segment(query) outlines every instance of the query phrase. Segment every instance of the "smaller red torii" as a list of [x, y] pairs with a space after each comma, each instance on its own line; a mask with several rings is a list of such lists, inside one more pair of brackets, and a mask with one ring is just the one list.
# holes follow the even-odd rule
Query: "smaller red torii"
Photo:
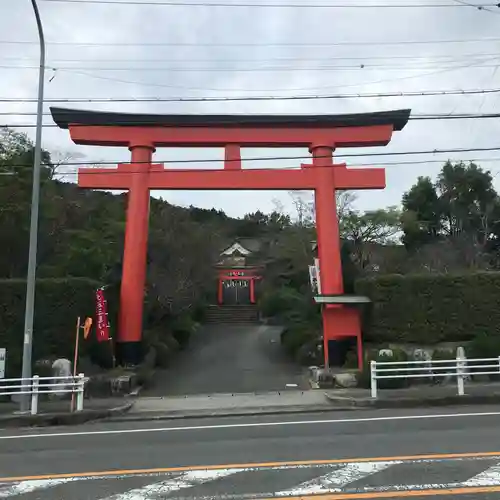
[[[315, 194], [317, 240], [321, 278], [321, 295], [326, 296], [341, 296], [343, 292], [339, 235], [335, 190], [381, 189], [385, 187], [385, 169], [348, 169], [345, 164], [333, 164], [332, 153], [338, 147], [382, 146], [388, 144], [394, 131], [402, 130], [409, 118], [410, 110], [340, 115], [147, 115], [50, 108], [53, 118], [59, 127], [70, 130], [71, 137], [76, 144], [128, 147], [131, 152], [131, 163], [119, 164], [117, 168], [79, 168], [78, 183], [82, 188], [129, 190], [127, 213], [117, 341], [120, 347], [118, 355], [125, 362], [137, 362], [139, 349], [135, 348], [142, 338], [143, 301], [145, 284], [150, 190], [313, 190]], [[165, 169], [163, 165], [151, 163], [153, 154], [157, 147], [225, 147], [224, 169], [215, 170], [193, 169]], [[300, 169], [242, 169], [240, 151], [241, 147], [307, 147], [312, 155], [312, 164], [302, 164]], [[361, 325], [357, 310], [340, 303], [324, 305], [322, 310], [325, 347], [325, 366], [328, 366], [328, 341], [348, 336], [357, 337], [358, 363], [362, 367]]]

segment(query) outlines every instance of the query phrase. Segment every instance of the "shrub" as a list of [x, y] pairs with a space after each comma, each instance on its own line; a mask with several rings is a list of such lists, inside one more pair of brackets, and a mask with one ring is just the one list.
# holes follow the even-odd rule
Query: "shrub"
[[190, 338], [192, 334], [195, 330], [197, 325], [191, 317], [184, 315], [185, 316], [180, 316], [174, 320], [171, 326], [172, 334], [173, 337], [177, 342], [180, 348], [181, 349], [185, 349], [189, 342]]
[[[473, 376], [475, 372], [498, 371], [498, 368], [483, 368], [483, 365], [490, 366], [496, 363], [498, 364], [498, 359], [500, 355], [500, 338], [491, 336], [482, 332], [474, 338], [469, 344], [466, 350], [466, 354], [468, 358], [485, 359], [492, 358], [496, 358], [496, 361], [474, 362], [474, 366], [468, 370]], [[499, 380], [500, 375], [492, 374], [488, 375], [489, 380]]]
[[269, 291], [265, 294], [263, 296], [259, 302], [259, 307], [264, 317], [283, 317], [291, 312], [303, 309], [304, 295], [291, 288], [285, 287], [281, 287], [281, 288]]
[[450, 364], [450, 369], [448, 370], [442, 369], [447, 367], [449, 364], [441, 363], [437, 363], [432, 367], [435, 368], [440, 367], [440, 370], [434, 370], [431, 372], [435, 375], [437, 374], [442, 376], [438, 378], [442, 380], [443, 375], [449, 375], [455, 373], [456, 353], [453, 349], [435, 349], [432, 354], [432, 361], [438, 361], [453, 360]]
[[370, 297], [374, 303], [365, 316], [363, 328], [365, 341], [431, 344], [450, 341], [469, 341], [481, 332], [493, 337], [500, 338], [500, 272], [477, 272], [457, 275], [432, 274], [398, 275], [389, 275], [358, 280], [356, 284], [356, 293]]
[[[404, 350], [400, 349], [392, 349], [392, 355], [387, 354], [377, 355], [376, 362], [399, 362], [408, 361], [408, 356]], [[381, 389], [393, 389], [407, 387], [410, 379], [406, 378], [395, 378], [393, 379], [381, 379], [377, 381], [378, 387]], [[403, 371], [399, 371], [397, 372], [392, 372], [387, 374], [396, 374], [399, 376], [407, 374]], [[404, 365], [396, 365], [395, 368], [404, 368]]]
[[[93, 280], [82, 278], [66, 278], [64, 279], [39, 279], [36, 283], [35, 312], [33, 334], [33, 361], [43, 358], [65, 357], [72, 360], [74, 349], [76, 320], [79, 315], [83, 319], [87, 316], [93, 317], [95, 312], [95, 291], [101, 284]], [[20, 279], [0, 279], [0, 346], [7, 348], [7, 377], [20, 375], [22, 357], [25, 301], [26, 291], [26, 280]], [[88, 342], [80, 336], [80, 352], [83, 357], [88, 349]]]
[[172, 352], [166, 344], [162, 342], [159, 342], [155, 344], [156, 357], [155, 355], [155, 366], [163, 368], [166, 368], [169, 364]]
[[[397, 362], [408, 361], [408, 355], [401, 349], [392, 349], [392, 355], [385, 354], [381, 355], [377, 353], [373, 356], [367, 356], [364, 363], [363, 370], [357, 377], [359, 387], [366, 388], [370, 388], [371, 382], [371, 361], [375, 360], [378, 362]], [[381, 379], [377, 380], [377, 385], [379, 389], [394, 389], [407, 387], [411, 379], [405, 378], [398, 378], [396, 379]], [[406, 375], [404, 371], [400, 372], [393, 372], [388, 374]], [[396, 368], [403, 368], [405, 365], [397, 365]]]
[[155, 370], [156, 361], [157, 357], [156, 348], [151, 347], [145, 356], [142, 362], [138, 367], [136, 372], [138, 385], [142, 386], [146, 388], [152, 384], [154, 376]]
[[306, 324], [295, 324], [287, 328], [281, 333], [281, 341], [286, 351], [293, 357], [295, 357], [300, 348], [304, 345], [313, 342], [315, 342], [318, 337], [316, 332], [311, 330]]

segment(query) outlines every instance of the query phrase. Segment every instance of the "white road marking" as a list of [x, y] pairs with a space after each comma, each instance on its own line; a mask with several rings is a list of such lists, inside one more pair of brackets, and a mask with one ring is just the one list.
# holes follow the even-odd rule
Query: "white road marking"
[[190, 488], [207, 482], [216, 480], [246, 470], [244, 469], [222, 469], [218, 470], [206, 470], [190, 471], [183, 473], [179, 476], [163, 481], [147, 485], [143, 487], [134, 489], [127, 492], [113, 495], [104, 500], [147, 500], [151, 498], [161, 498], [160, 495], [166, 495], [181, 489]]
[[25, 439], [55, 437], [72, 437], [96, 435], [115, 435], [139, 433], [166, 432], [170, 432], [240, 428], [269, 427], [330, 424], [360, 423], [395, 421], [403, 421], [437, 419], [476, 417], [499, 416], [500, 412], [480, 412], [476, 413], [431, 414], [378, 417], [338, 419], [318, 420], [290, 421], [270, 422], [253, 422], [237, 424], [225, 424], [172, 427], [129, 429], [113, 430], [69, 432], [53, 433], [27, 434], [0, 436], [0, 440]]
[[75, 480], [72, 478], [62, 478], [64, 479], [40, 480], [29, 480], [11, 484], [0, 486], [0, 499], [30, 493], [34, 491], [51, 488]]
[[[382, 461], [329, 463], [330, 464], [299, 464], [212, 469], [189, 470], [182, 472], [135, 472], [131, 474], [114, 474], [107, 476], [91, 475], [40, 480], [30, 480], [0, 483], [0, 500], [35, 492], [76, 481], [81, 482], [98, 479], [103, 480], [119, 480], [129, 477], [150, 477], [154, 482], [138, 488], [108, 496], [103, 500], [156, 500], [167, 496], [180, 500], [213, 500], [214, 496], [180, 496], [177, 492], [240, 473], [245, 473], [275, 470], [306, 469], [317, 470], [324, 468], [327, 473], [284, 490], [265, 493], [259, 490], [259, 476], [254, 476], [252, 484], [256, 485], [253, 492], [239, 493], [236, 484], [230, 483], [226, 487], [230, 491], [216, 496], [224, 500], [252, 500], [264, 497], [274, 497], [281, 500], [286, 500], [286, 496], [296, 496], [318, 495], [330, 493], [360, 493], [367, 494], [379, 492], [415, 491], [475, 487], [500, 487], [500, 455], [493, 456], [462, 457], [427, 459], [399, 459]], [[468, 461], [472, 462], [483, 461], [498, 462], [475, 476], [460, 482], [416, 484], [383, 484], [379, 486], [365, 486], [351, 487], [352, 483], [381, 472], [395, 465], [406, 464], [439, 463]]]
[[500, 485], [500, 463], [491, 467], [479, 474], [470, 479], [463, 484], [466, 486], [495, 486]]
[[386, 469], [394, 465], [401, 463], [401, 461], [391, 461], [389, 462], [376, 462], [352, 463], [323, 475], [302, 483], [293, 488], [275, 493], [278, 496], [296, 496], [318, 494], [342, 492], [342, 488], [351, 483]]

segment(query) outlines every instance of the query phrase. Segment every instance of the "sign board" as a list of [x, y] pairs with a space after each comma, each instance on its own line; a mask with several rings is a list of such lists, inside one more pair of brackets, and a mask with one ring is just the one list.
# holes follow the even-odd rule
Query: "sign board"
[[98, 342], [109, 341], [109, 327], [107, 309], [107, 302], [106, 302], [103, 289], [98, 289], [96, 292], [96, 337]]
[[319, 269], [319, 259], [315, 259], [314, 261], [314, 265], [310, 266], [309, 267], [309, 275], [311, 287], [313, 292], [319, 294], [321, 294], [320, 276]]
[[7, 353], [5, 348], [0, 348], [0, 379], [5, 378], [6, 354], [8, 354]]

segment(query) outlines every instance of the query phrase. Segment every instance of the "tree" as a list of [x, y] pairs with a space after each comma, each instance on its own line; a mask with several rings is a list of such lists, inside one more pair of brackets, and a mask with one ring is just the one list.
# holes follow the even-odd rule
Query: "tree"
[[395, 207], [391, 207], [372, 211], [368, 211], [363, 213], [352, 210], [347, 211], [339, 222], [339, 227], [341, 238], [349, 243], [352, 257], [359, 269], [365, 269], [371, 262], [374, 249], [395, 243], [395, 237], [401, 230], [400, 220], [401, 216], [399, 209]]
[[491, 174], [472, 162], [468, 164], [462, 162], [454, 163], [446, 162], [434, 183], [427, 177], [418, 179], [417, 183], [403, 196], [403, 242], [408, 249], [416, 251], [430, 244], [436, 245], [445, 241], [447, 249], [442, 254], [451, 256], [450, 250], [456, 254], [452, 257], [457, 264], [460, 260], [463, 266], [470, 267], [480, 266], [486, 254], [497, 249], [500, 233], [500, 201], [493, 186]]
[[403, 204], [402, 225], [404, 234], [403, 241], [406, 247], [410, 249], [418, 247], [435, 240], [438, 236], [441, 230], [441, 205], [436, 188], [429, 177], [419, 177], [416, 184], [406, 193], [403, 195], [402, 206]]

